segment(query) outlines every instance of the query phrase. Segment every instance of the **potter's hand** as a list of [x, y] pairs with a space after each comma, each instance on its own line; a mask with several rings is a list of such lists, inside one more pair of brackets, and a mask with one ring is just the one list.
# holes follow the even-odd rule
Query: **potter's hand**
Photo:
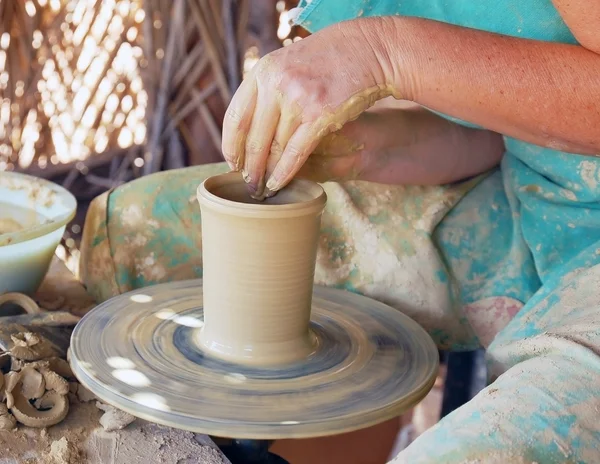
[[498, 164], [505, 150], [502, 136], [489, 131], [473, 129], [456, 124], [421, 107], [388, 101], [393, 107], [373, 108], [361, 114], [356, 120], [349, 122], [339, 131], [325, 136], [299, 171], [299, 177], [308, 178], [317, 182], [359, 180], [388, 184], [419, 185], [440, 185], [462, 180], [487, 171]]
[[365, 144], [346, 136], [346, 125], [342, 130], [325, 136], [320, 142], [300, 168], [297, 174], [300, 178], [309, 179], [318, 182], [355, 180], [360, 178], [363, 168], [363, 157]]
[[380, 164], [380, 157], [390, 145], [398, 140], [398, 133], [404, 133], [402, 125], [392, 125], [397, 121], [390, 121], [390, 118], [373, 111], [365, 111], [355, 120], [347, 122], [340, 130], [324, 136], [298, 171], [297, 176], [318, 182], [360, 180], [371, 172], [374, 165]]
[[355, 119], [376, 101], [393, 93], [384, 69], [383, 48], [374, 31], [361, 27], [359, 20], [331, 27], [289, 46], [275, 51], [261, 59], [242, 83], [232, 100], [226, 113], [223, 128], [223, 154], [231, 169], [242, 170], [251, 192], [256, 197], [262, 197], [283, 187], [297, 174], [309, 156], [327, 134], [338, 130], [347, 122]]

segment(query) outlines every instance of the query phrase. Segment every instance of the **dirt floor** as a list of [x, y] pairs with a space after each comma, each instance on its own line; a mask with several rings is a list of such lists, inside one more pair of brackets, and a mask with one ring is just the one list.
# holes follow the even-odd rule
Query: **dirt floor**
[[62, 423], [47, 429], [36, 429], [20, 426], [17, 431], [8, 431], [0, 432], [0, 464], [149, 464], [153, 463], [168, 464], [228, 464], [221, 454], [204, 436], [160, 426], [143, 421], [137, 420], [122, 430], [110, 432], [105, 431], [99, 424], [99, 419], [102, 414], [93, 401], [86, 403], [74, 403], [68, 416]]

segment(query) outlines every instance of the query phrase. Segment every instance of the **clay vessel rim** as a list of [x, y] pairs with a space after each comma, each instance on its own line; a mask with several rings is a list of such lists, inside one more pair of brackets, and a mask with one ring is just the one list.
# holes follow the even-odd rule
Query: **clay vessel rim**
[[245, 183], [240, 172], [231, 172], [223, 174], [215, 175], [204, 180], [197, 188], [197, 197], [199, 202], [204, 205], [223, 211], [235, 211], [243, 215], [260, 216], [266, 215], [276, 217], [283, 215], [296, 215], [321, 210], [324, 208], [327, 199], [325, 190], [318, 183], [303, 179], [294, 179], [288, 185], [288, 187], [295, 187], [302, 191], [309, 192], [314, 191], [313, 198], [293, 203], [281, 204], [263, 204], [245, 203], [227, 199], [210, 192], [212, 188], [229, 184]]

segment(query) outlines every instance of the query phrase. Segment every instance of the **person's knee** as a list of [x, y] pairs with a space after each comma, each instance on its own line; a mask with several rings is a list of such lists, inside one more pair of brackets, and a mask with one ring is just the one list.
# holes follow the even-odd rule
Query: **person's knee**
[[467, 404], [450, 414], [398, 455], [392, 464], [407, 463], [453, 463], [476, 462], [485, 464], [507, 462], [515, 463], [560, 462], [571, 460], [575, 462], [594, 462], [597, 458], [600, 441], [600, 422], [596, 419], [600, 401], [596, 397], [595, 386], [600, 380], [600, 360], [593, 361], [595, 369], [590, 369], [589, 359], [578, 359], [559, 353], [550, 353], [525, 360], [511, 367]]

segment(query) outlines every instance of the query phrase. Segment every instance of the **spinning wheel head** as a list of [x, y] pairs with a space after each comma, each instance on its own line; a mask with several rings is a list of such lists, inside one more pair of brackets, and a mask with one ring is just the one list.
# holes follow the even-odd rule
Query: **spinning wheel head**
[[134, 415], [161, 424], [216, 436], [259, 439], [298, 438], [330, 435], [367, 427], [397, 416], [420, 401], [432, 387], [438, 368], [437, 349], [426, 332], [412, 320], [395, 309], [365, 297], [334, 289], [315, 287], [310, 330], [316, 341], [316, 349], [306, 359], [268, 367], [230, 362], [209, 353], [196, 343], [197, 331], [203, 324], [202, 280], [195, 280], [159, 285], [121, 295], [100, 305], [85, 316], [74, 330], [71, 345], [71, 363], [74, 373], [82, 383], [102, 400]]

